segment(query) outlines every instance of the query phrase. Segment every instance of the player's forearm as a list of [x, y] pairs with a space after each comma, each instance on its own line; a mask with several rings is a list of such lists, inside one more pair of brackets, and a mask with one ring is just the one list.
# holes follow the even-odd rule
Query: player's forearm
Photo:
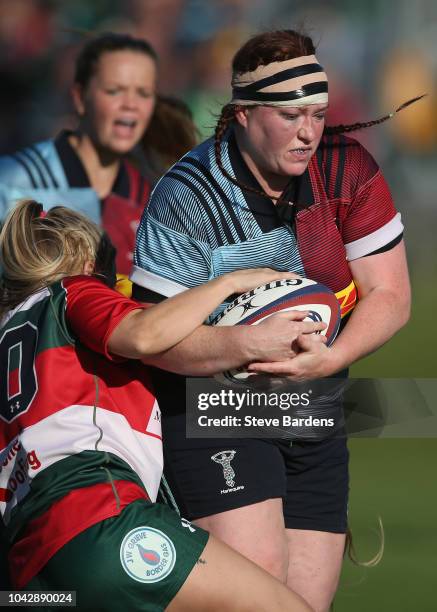
[[376, 350], [386, 342], [407, 323], [410, 315], [410, 294], [408, 289], [401, 293], [383, 287], [374, 289], [359, 301], [343, 331], [334, 343], [330, 349], [330, 362], [328, 375], [348, 366]]
[[[137, 310], [130, 313], [123, 319], [112, 333], [108, 343], [110, 352], [129, 358], [145, 359], [168, 350], [179, 343], [198, 328], [215, 308], [233, 293], [239, 294], [279, 278], [295, 278], [295, 274], [276, 271], [268, 268], [254, 268], [231, 272], [163, 301], [151, 308], [143, 311]], [[233, 336], [240, 340], [247, 336], [256, 337], [258, 333], [239, 328], [233, 332], [229, 330], [212, 330], [200, 332], [199, 341], [194, 336], [194, 346], [205, 355], [204, 359], [208, 362], [208, 355], [216, 360], [220, 354], [223, 363], [234, 363], [229, 352], [230, 346], [226, 342], [226, 338], [235, 345], [233, 348], [238, 364], [244, 363], [255, 355], [254, 344], [246, 343], [241, 344], [233, 343]], [[213, 365], [207, 363], [206, 367], [209, 371]], [[190, 353], [191, 360], [195, 359], [194, 354]], [[188, 347], [193, 346], [190, 341]], [[230, 359], [225, 359], [226, 354]]]
[[217, 327], [201, 326], [189, 336], [167, 351], [145, 358], [142, 362], [167, 370], [185, 375], [206, 376], [243, 365], [254, 359], [256, 354], [255, 339], [251, 329], [243, 327]]
[[108, 345], [111, 352], [125, 357], [142, 359], [150, 355], [158, 354], [175, 345], [198, 328], [212, 311], [234, 291], [234, 286], [231, 275], [224, 275], [204, 285], [195, 288], [168, 299], [148, 309], [134, 311], [123, 320], [111, 335]]

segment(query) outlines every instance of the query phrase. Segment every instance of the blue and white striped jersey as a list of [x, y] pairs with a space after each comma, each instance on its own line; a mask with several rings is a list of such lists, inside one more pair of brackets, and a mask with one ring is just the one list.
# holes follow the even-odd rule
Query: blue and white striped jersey
[[[280, 270], [292, 270], [300, 274], [304, 272], [294, 233], [290, 226], [273, 223], [271, 231], [263, 231], [241, 189], [224, 177], [215, 160], [213, 142], [210, 138], [185, 156], [159, 181], [153, 192], [148, 206], [143, 215], [138, 231], [131, 280], [138, 285], [168, 297], [188, 288], [198, 285], [224, 273], [243, 268], [268, 267]], [[222, 142], [222, 162], [228, 172], [235, 176], [229, 153], [229, 138]]]
[[[357, 300], [357, 294], [348, 261], [392, 248], [402, 237], [402, 223], [392, 201], [388, 187], [374, 159], [356, 140], [340, 135], [324, 135], [305, 172], [301, 176], [292, 177], [281, 197], [282, 202], [275, 205], [269, 198], [241, 189], [224, 176], [215, 160], [213, 139], [208, 140], [191, 151], [169, 170], [156, 186], [139, 227], [131, 279], [137, 286], [167, 297], [204, 282], [224, 273], [243, 268], [268, 267], [281, 271], [292, 271], [327, 285], [337, 294], [344, 316], [351, 312]], [[232, 131], [228, 131], [221, 144], [222, 162], [228, 173], [244, 185], [262, 190], [242, 158]]]

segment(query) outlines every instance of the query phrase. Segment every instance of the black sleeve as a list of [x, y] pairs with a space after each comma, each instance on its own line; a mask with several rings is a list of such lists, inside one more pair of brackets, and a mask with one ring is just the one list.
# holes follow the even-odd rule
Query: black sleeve
[[149, 289], [144, 288], [134, 283], [133, 282], [132, 291], [132, 298], [137, 301], [147, 303], [151, 303], [156, 304], [166, 299], [166, 297]]

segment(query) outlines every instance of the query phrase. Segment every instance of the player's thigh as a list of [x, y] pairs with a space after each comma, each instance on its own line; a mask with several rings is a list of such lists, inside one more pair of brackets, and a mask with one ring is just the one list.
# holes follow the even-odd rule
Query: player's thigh
[[215, 538], [211, 536], [195, 567], [182, 587], [167, 609], [170, 612], [203, 612], [207, 610], [211, 612], [278, 612], [310, 612], [311, 608], [298, 596], [274, 578]]
[[304, 574], [311, 576], [311, 582], [315, 579], [319, 582], [324, 582], [328, 585], [337, 580], [339, 575], [344, 554], [345, 538], [345, 534], [332, 533], [308, 530], [300, 530], [288, 529], [286, 533], [289, 550], [289, 584], [293, 583], [297, 574]]
[[287, 495], [284, 505], [284, 518], [287, 530], [289, 567], [288, 571], [287, 584], [303, 596], [318, 611], [328, 610], [336, 590], [341, 569], [347, 525], [347, 509], [349, 482], [348, 473], [348, 452], [345, 438], [334, 438], [317, 442], [303, 442], [295, 443], [284, 452], [287, 469]]
[[285, 465], [280, 451], [274, 441], [253, 439], [187, 439], [171, 426], [166, 426], [165, 473], [171, 489], [183, 515], [197, 523], [280, 579], [286, 580], [287, 550], [283, 518], [282, 499], [285, 495], [286, 485]]
[[191, 520], [209, 516], [261, 502], [270, 499], [284, 497], [286, 489], [286, 478], [284, 461], [276, 445], [271, 441], [248, 439], [194, 439], [185, 437], [185, 418], [178, 416], [165, 419], [164, 439], [165, 469], [165, 477], [182, 515]]
[[282, 498], [276, 498], [194, 520], [196, 524], [208, 531], [283, 582], [286, 582], [288, 561], [288, 549], [283, 516], [283, 503]]
[[334, 597], [337, 588], [341, 570], [345, 543], [345, 534], [324, 532], [308, 530], [288, 529], [287, 536], [289, 550], [288, 554], [289, 559], [287, 585], [306, 599], [314, 608], [318, 612], [324, 612], [328, 610]]

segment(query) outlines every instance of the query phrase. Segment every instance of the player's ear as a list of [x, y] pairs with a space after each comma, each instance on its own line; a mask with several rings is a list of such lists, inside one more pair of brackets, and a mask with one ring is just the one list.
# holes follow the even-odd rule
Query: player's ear
[[70, 91], [74, 107], [77, 114], [81, 117], [85, 114], [85, 106], [84, 97], [85, 93], [83, 88], [79, 83], [74, 83], [71, 88]]
[[95, 262], [91, 260], [87, 260], [84, 265], [83, 270], [83, 274], [90, 276], [93, 274], [95, 266]]
[[247, 127], [247, 121], [249, 110], [247, 107], [239, 107], [235, 112], [235, 118], [239, 124], [243, 126], [243, 127]]

